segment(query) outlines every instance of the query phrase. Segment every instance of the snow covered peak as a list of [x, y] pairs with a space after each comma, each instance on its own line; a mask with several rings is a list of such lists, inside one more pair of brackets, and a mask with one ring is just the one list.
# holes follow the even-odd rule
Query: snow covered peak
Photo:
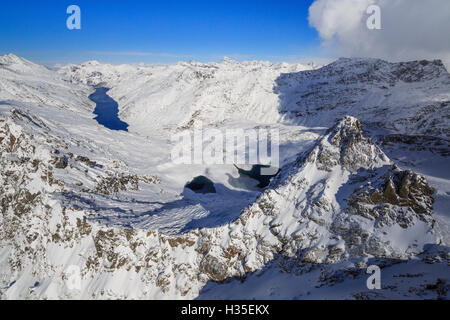
[[234, 63], [238, 63], [237, 61], [226, 56], [224, 56], [222, 60], [223, 63], [234, 64]]
[[15, 63], [24, 62], [25, 60], [15, 55], [15, 54], [10, 53], [8, 54], [7, 54], [0, 56], [0, 63], [6, 65], [14, 64]]
[[0, 99], [3, 105], [16, 103], [24, 107], [24, 103], [34, 103], [38, 105], [47, 105], [56, 106], [62, 109], [71, 109], [83, 113], [91, 109], [91, 102], [83, 91], [87, 88], [82, 85], [70, 85], [64, 77], [44, 66], [36, 64], [13, 54], [9, 54], [0, 57]]
[[353, 117], [348, 116], [337, 123], [318, 143], [307, 159], [307, 162], [315, 163], [318, 169], [327, 171], [331, 171], [336, 166], [341, 166], [350, 172], [354, 173], [361, 169], [371, 169], [390, 164], [390, 161], [382, 151], [368, 139], [363, 136], [363, 131], [362, 126], [359, 120]]
[[98, 66], [102, 64], [99, 61], [95, 60], [90, 60], [92, 61], [88, 61], [82, 64], [82, 65], [87, 66]]
[[118, 82], [122, 77], [136, 75], [143, 67], [132, 65], [114, 65], [100, 62], [93, 60], [77, 65], [72, 64], [64, 66], [58, 70], [58, 73], [68, 78], [72, 83], [82, 83], [91, 86], [103, 85], [112, 86]]
[[348, 116], [337, 122], [339, 123], [337, 123], [331, 130], [335, 133], [335, 138], [340, 132], [342, 136], [344, 134], [348, 135], [348, 131], [349, 132], [356, 134], [360, 137], [362, 137], [362, 130], [363, 132], [362, 126], [359, 120], [356, 118], [352, 116]]
[[47, 70], [48, 69], [40, 65], [34, 63], [23, 58], [17, 56], [14, 54], [10, 53], [0, 57], [0, 68], [7, 68], [10, 70], [17, 72], [30, 72], [34, 70], [38, 71], [39, 70], [43, 70], [43, 69]]
[[[423, 177], [410, 171], [402, 171], [369, 139], [364, 137], [361, 123], [355, 117], [347, 117], [340, 121], [318, 142], [316, 146], [293, 166], [284, 168], [273, 192], [268, 192], [260, 199], [266, 207], [272, 208], [272, 214], [279, 213], [272, 223], [277, 226], [277, 237], [285, 239], [291, 234], [302, 235], [302, 239], [308, 239], [308, 234], [314, 233], [319, 236], [320, 240], [310, 245], [303, 257], [308, 261], [318, 263], [328, 263], [337, 259], [330, 247], [336, 237], [343, 240], [338, 251], [341, 258], [349, 254], [353, 256], [370, 255], [377, 256], [404, 257], [413, 252], [420, 252], [426, 243], [438, 243], [438, 238], [433, 230], [432, 206], [434, 190], [428, 184]], [[293, 226], [298, 225], [297, 231]]]
[[336, 124], [332, 129], [328, 139], [331, 144], [342, 149], [341, 151], [345, 151], [344, 148], [350, 148], [356, 143], [360, 142], [364, 140], [363, 135], [363, 131], [362, 126], [359, 120], [354, 117], [347, 116]]

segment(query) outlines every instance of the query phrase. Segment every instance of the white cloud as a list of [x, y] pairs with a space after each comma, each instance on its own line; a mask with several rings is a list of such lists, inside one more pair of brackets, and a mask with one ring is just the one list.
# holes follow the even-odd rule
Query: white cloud
[[[324, 43], [334, 54], [348, 56], [371, 57], [381, 58], [393, 61], [421, 59], [442, 59], [450, 67], [450, 0], [444, 0], [316, 0], [309, 9], [309, 22], [312, 27], [316, 28]], [[378, 5], [381, 9], [381, 30], [368, 30], [366, 23], [370, 15], [366, 13], [366, 9], [373, 4]]]

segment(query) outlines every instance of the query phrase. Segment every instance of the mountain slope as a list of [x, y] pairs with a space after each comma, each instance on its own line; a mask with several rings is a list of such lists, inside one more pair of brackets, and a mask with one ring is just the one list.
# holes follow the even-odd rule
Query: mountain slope
[[[228, 60], [215, 64], [181, 63], [177, 65], [152, 67], [112, 66], [92, 62], [79, 66], [70, 66], [57, 73], [12, 55], [1, 58], [0, 70], [0, 110], [0, 298], [73, 298], [118, 299], [224, 297], [224, 289], [237, 287], [235, 277], [244, 282], [249, 297], [268, 298], [280, 291], [265, 287], [263, 292], [255, 290], [254, 283], [260, 277], [269, 286], [279, 280], [286, 284], [286, 296], [300, 298], [309, 291], [326, 297], [343, 298], [420, 297], [428, 286], [438, 288], [428, 296], [445, 298], [448, 291], [448, 248], [442, 245], [440, 222], [435, 220], [434, 197], [442, 204], [442, 189], [435, 191], [424, 176], [397, 166], [377, 144], [365, 134], [373, 135], [373, 125], [363, 104], [358, 112], [370, 126], [371, 131], [363, 131], [363, 126], [357, 118], [344, 116], [333, 122], [345, 108], [325, 118], [319, 109], [301, 121], [314, 123], [314, 127], [293, 125], [279, 113], [285, 97], [273, 90], [281, 76], [295, 79], [282, 85], [294, 101], [299, 87], [307, 83], [309, 74], [319, 74], [317, 81], [340, 70], [341, 61], [331, 69], [297, 72], [302, 66], [254, 62], [240, 63]], [[168, 137], [179, 129], [190, 128], [198, 121], [204, 122], [205, 127], [263, 127], [280, 129], [282, 162], [281, 172], [265, 190], [249, 190], [232, 184], [238, 172], [232, 165], [177, 166], [170, 161]], [[110, 131], [93, 120], [93, 104], [87, 99], [96, 84], [111, 86], [111, 94], [119, 103], [122, 117], [132, 126], [130, 132]], [[447, 92], [447, 76], [437, 68], [427, 64], [423, 75], [400, 76], [395, 85], [410, 86], [405, 81], [411, 78], [421, 93], [432, 82], [443, 97]], [[372, 263], [386, 268], [390, 286], [377, 293], [367, 292], [365, 270]], [[354, 76], [348, 85], [370, 89], [374, 84], [362, 76], [369, 60], [345, 60], [346, 72]], [[214, 181], [217, 195], [197, 195], [185, 190], [184, 185], [197, 175], [205, 175]], [[410, 272], [416, 267], [422, 269], [423, 276], [408, 277], [408, 288], [395, 279]], [[388, 119], [383, 119], [377, 133], [384, 137], [384, 130], [391, 130], [401, 135]], [[376, 73], [383, 83], [391, 78], [392, 64]], [[446, 123], [441, 121], [427, 129], [444, 136]], [[423, 116], [434, 124], [435, 111]], [[301, 286], [301, 294], [294, 293], [293, 284]], [[74, 277], [80, 281], [76, 287], [70, 285]], [[350, 99], [351, 95], [342, 95], [342, 99]]]
[[78, 113], [89, 112], [92, 104], [85, 95], [85, 91], [91, 90], [87, 87], [82, 85], [73, 86], [68, 80], [43, 66], [35, 64], [12, 54], [0, 56], [0, 102], [12, 104], [14, 100], [21, 103], [34, 103], [44, 105], [49, 105], [68, 110], [74, 111]]
[[441, 61], [416, 61], [397, 63], [391, 63], [377, 59], [346, 59], [342, 58], [318, 70], [282, 75], [277, 81], [276, 92], [280, 94], [280, 112], [284, 114], [284, 120], [296, 123], [330, 126], [335, 120], [347, 115], [355, 116], [367, 126], [372, 127], [392, 133], [412, 135], [425, 135], [449, 139], [450, 99], [450, 76]]

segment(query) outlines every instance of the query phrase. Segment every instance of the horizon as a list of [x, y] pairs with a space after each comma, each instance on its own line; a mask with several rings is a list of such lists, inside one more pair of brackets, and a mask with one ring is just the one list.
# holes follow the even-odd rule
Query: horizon
[[[163, 2], [145, 1], [100, 0], [95, 2], [87, 0], [70, 1], [46, 0], [38, 2], [4, 0], [0, 14], [0, 54], [12, 53], [37, 63], [49, 66], [75, 64], [93, 60], [113, 64], [173, 64], [181, 61], [216, 62], [225, 57], [238, 61], [259, 61], [324, 64], [341, 57], [360, 57], [379, 58], [390, 62], [441, 59], [448, 68], [450, 64], [450, 34], [445, 32], [450, 27], [450, 1], [430, 0], [425, 3], [419, 0], [399, 0], [394, 3], [377, 0], [340, 0], [270, 1], [232, 0], [227, 2], [198, 0], [189, 3], [176, 0]], [[422, 19], [428, 16], [433, 16], [432, 20]], [[73, 6], [80, 10], [76, 13]]]
[[[220, 57], [216, 60], [206, 61], [204, 62], [196, 60], [175, 60], [171, 62], [106, 62], [95, 59], [82, 61], [78, 63], [70, 63], [72, 62], [65, 63], [47, 64], [32, 60], [12, 52], [7, 52], [3, 53], [0, 53], [0, 57], [4, 57], [12, 55], [16, 57], [38, 65], [44, 66], [51, 69], [58, 68], [70, 65], [83, 65], [92, 62], [107, 65], [118, 66], [122, 65], [141, 66], [145, 67], [158, 66], [167, 66], [185, 63], [191, 63], [208, 64], [221, 63], [227, 60], [239, 63], [249, 63], [254, 62], [276, 64], [297, 64], [306, 66], [311, 65], [317, 67], [321, 67], [334, 62], [340, 59], [350, 58], [348, 57], [341, 57], [330, 59], [323, 58], [317, 59], [312, 59], [304, 58], [303, 61], [275, 61], [259, 59], [239, 60], [226, 56]], [[351, 59], [373, 59], [375, 58], [355, 57], [351, 57]]]
[[172, 1], [162, 3], [152, 2], [133, 2], [133, 6], [119, 0], [94, 2], [83, 0], [74, 2], [81, 10], [81, 30], [69, 30], [66, 26], [66, 20], [70, 17], [66, 10], [72, 2], [65, 1], [45, 0], [38, 3], [20, 0], [4, 2], [0, 18], [0, 38], [4, 39], [0, 44], [0, 54], [12, 53], [38, 63], [48, 65], [79, 63], [94, 60], [114, 64], [147, 63], [163, 64], [194, 60], [200, 62], [212, 62], [228, 57], [236, 61], [253, 60], [279, 62], [296, 62], [334, 58], [320, 50], [321, 42], [317, 30], [308, 25], [308, 9], [314, 0], [276, 2], [265, 0], [256, 4], [252, 1], [233, 1], [225, 3], [200, 0], [188, 3]]
[[339, 57], [332, 59], [322, 59], [320, 63], [315, 63], [318, 61], [304, 59], [307, 62], [293, 62], [281, 61], [259, 60], [239, 60], [224, 56], [220, 60], [203, 62], [194, 60], [181, 60], [172, 62], [162, 63], [155, 62], [153, 63], [138, 62], [126, 63], [112, 63], [95, 60], [89, 60], [78, 63], [57, 64], [49, 65], [30, 60], [23, 57], [12, 52], [0, 54], [1, 57], [12, 55], [32, 63], [46, 67], [51, 70], [55, 70], [71, 65], [82, 65], [93, 62], [105, 65], [117, 66], [126, 65], [143, 67], [164, 66], [169, 66], [184, 63], [215, 64], [221, 63], [227, 60], [239, 63], [247, 63], [256, 62], [261, 63], [280, 64], [284, 63], [289, 64], [297, 64], [305, 66], [309, 66], [322, 68], [323, 67], [333, 63], [341, 59], [349, 59], [378, 60], [390, 63], [406, 63], [420, 61], [430, 61], [428, 62], [438, 61], [442, 64], [448, 73], [450, 73], [450, 64], [441, 59], [414, 59], [396, 62], [386, 59], [367, 57]]

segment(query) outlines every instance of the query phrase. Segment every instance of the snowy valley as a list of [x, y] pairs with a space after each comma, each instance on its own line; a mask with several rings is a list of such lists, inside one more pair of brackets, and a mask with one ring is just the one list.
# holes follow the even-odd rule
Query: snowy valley
[[[376, 59], [341, 59], [319, 68], [297, 64], [225, 60], [215, 63], [182, 62], [170, 65], [110, 65], [93, 61], [77, 65], [67, 65], [55, 71], [8, 53], [0, 59], [0, 298], [5, 299], [313, 299], [449, 299], [450, 224], [450, 76], [441, 61], [419, 61], [392, 63]], [[199, 121], [206, 128], [272, 128], [280, 131], [280, 171], [266, 188], [258, 188], [255, 180], [245, 180], [233, 165], [181, 165], [171, 162], [172, 135], [185, 130], [192, 130]], [[118, 118], [128, 125], [127, 130], [110, 130], [95, 121], [95, 104], [89, 97], [100, 87], [109, 88], [107, 95], [118, 104]], [[200, 194], [186, 188], [186, 184], [199, 176], [204, 176], [214, 183], [215, 193]], [[382, 290], [368, 290], [366, 268], [375, 264], [382, 269]], [[69, 285], [75, 275], [77, 286]]]

